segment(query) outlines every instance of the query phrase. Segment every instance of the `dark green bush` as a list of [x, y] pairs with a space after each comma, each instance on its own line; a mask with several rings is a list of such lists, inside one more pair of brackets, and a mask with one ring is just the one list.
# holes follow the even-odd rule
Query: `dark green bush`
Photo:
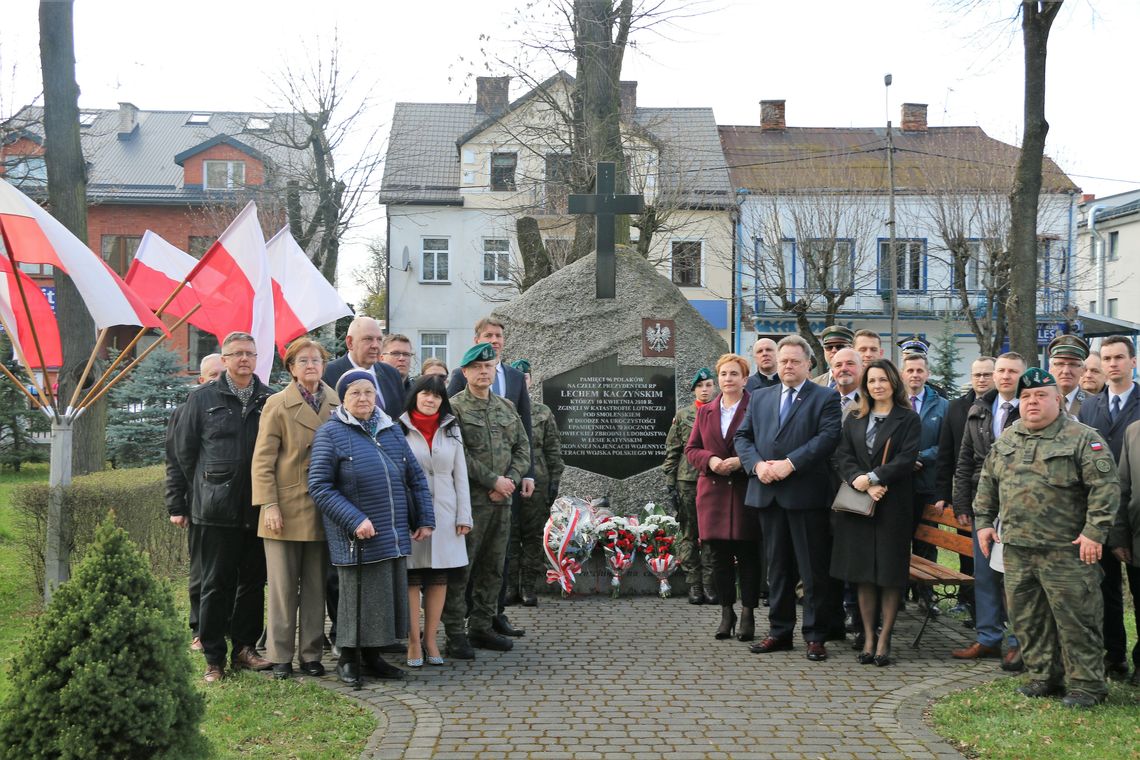
[[[115, 512], [117, 524], [126, 530], [131, 540], [148, 555], [152, 571], [162, 577], [173, 577], [188, 568], [187, 531], [170, 524], [164, 504], [164, 466], [157, 466], [107, 471], [76, 477], [65, 494], [64, 509], [68, 519], [64, 527], [64, 540], [70, 548], [72, 563], [78, 562], [94, 537], [96, 527], [111, 510]], [[38, 588], [42, 590], [49, 488], [43, 483], [21, 485], [14, 491], [13, 504], [18, 520], [22, 523], [25, 554]]]
[[93, 543], [76, 569], [73, 578], [56, 590], [46, 612], [38, 618], [12, 668], [12, 690], [0, 714], [0, 753], [11, 758], [152, 758], [175, 747], [194, 744], [204, 712], [204, 700], [192, 683], [192, 668], [181, 622], [176, 617], [171, 590], [152, 575], [146, 561], [122, 529], [116, 527], [112, 515], [98, 527]]

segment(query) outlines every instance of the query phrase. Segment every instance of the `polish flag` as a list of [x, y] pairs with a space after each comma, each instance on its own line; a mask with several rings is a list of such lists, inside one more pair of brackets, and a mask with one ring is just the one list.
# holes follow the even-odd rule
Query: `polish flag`
[[[16, 352], [23, 355], [32, 369], [59, 368], [62, 364], [61, 342], [55, 315], [45, 295], [29, 276], [18, 270], [14, 272], [7, 257], [0, 254], [0, 317]], [[48, 366], [42, 368], [36, 348], [36, 337], [43, 355], [43, 363]], [[29, 307], [25, 310], [20, 294], [20, 284]], [[35, 328], [33, 337], [33, 323]]]
[[[136, 292], [150, 310], [157, 312], [179, 285], [198, 264], [198, 260], [174, 246], [153, 231], [146, 230], [125, 279], [126, 283]], [[180, 318], [191, 312], [201, 302], [191, 284], [186, 284], [163, 310], [163, 314]], [[210, 317], [210, 311], [201, 307], [191, 315], [187, 321], [202, 330], [217, 336], [220, 343], [226, 332], [219, 333]]]
[[315, 266], [286, 228], [282, 228], [266, 245], [273, 288], [276, 345], [283, 356], [287, 343], [300, 336], [345, 316], [351, 316], [352, 312], [334, 288]]
[[263, 382], [268, 382], [273, 359], [274, 331], [273, 296], [265, 242], [257, 216], [256, 204], [250, 201], [191, 271], [188, 279], [201, 303], [220, 332], [216, 332], [220, 340], [228, 333], [234, 331], [248, 332], [254, 337], [258, 354], [255, 372]]
[[18, 263], [48, 264], [69, 274], [98, 329], [119, 325], [138, 325], [166, 331], [162, 323], [103, 260], [35, 202], [0, 178], [0, 228], [6, 248]]

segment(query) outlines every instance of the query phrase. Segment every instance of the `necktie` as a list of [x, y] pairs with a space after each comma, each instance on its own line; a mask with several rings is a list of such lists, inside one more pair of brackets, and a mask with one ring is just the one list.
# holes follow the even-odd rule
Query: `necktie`
[[504, 393], [502, 377], [496, 369], [495, 378], [492, 389], [495, 395], [502, 397]]
[[845, 410], [852, 400], [851, 397], [847, 396], [841, 396], [841, 408]]
[[873, 416], [869, 420], [865, 438], [868, 453], [873, 452], [877, 428], [882, 418]]
[[785, 397], [781, 406], [779, 414], [779, 422], [782, 427], [792, 407], [796, 390], [795, 388], [787, 388], [785, 391]]
[[911, 396], [910, 399], [911, 406], [913, 411], [918, 412], [919, 409], [918, 404], [918, 400], [917, 396]]
[[1007, 401], [1002, 403], [1001, 407], [1002, 413], [1000, 426], [999, 430], [1004, 430], [1007, 426], [1010, 414], [1013, 407], [1012, 403]]
[[1110, 416], [1112, 421], [1115, 422], [1121, 410], [1121, 396], [1115, 396], [1112, 401]]

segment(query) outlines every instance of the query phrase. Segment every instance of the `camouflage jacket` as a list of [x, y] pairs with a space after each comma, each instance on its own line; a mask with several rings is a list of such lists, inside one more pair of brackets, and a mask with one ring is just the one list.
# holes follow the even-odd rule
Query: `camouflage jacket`
[[531, 408], [535, 479], [547, 483], [557, 483], [561, 479], [564, 466], [561, 453], [559, 432], [550, 407], [540, 403], [533, 402]]
[[666, 454], [662, 469], [666, 477], [667, 486], [675, 486], [678, 480], [695, 483], [698, 479], [698, 473], [689, 463], [684, 454], [684, 450], [692, 431], [698, 407], [694, 403], [678, 411], [669, 430], [666, 443]]
[[1115, 462], [1107, 444], [1097, 431], [1063, 415], [1042, 430], [1030, 432], [1020, 420], [1007, 429], [993, 444], [985, 460], [974, 501], [975, 529], [993, 527], [994, 519], [1000, 517], [1003, 543], [1030, 548], [1057, 548], [1068, 546], [1080, 534], [1104, 544], [1119, 508], [1121, 490]]
[[519, 486], [530, 465], [530, 453], [529, 442], [521, 419], [511, 403], [493, 394], [487, 399], [476, 398], [467, 387], [450, 399], [452, 410], [458, 419], [462, 434], [471, 493], [472, 506], [486, 506], [492, 504], [487, 492], [493, 488], [498, 477], [505, 476]]

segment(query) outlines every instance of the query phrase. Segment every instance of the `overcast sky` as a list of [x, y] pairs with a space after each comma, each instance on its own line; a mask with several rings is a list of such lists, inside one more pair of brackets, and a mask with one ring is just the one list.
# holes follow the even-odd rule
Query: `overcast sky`
[[[712, 107], [719, 124], [758, 124], [760, 99], [786, 99], [788, 126], [870, 126], [898, 120], [901, 102], [929, 103], [929, 125], [978, 125], [995, 138], [1018, 143], [1022, 116], [1022, 47], [1015, 0], [978, 0], [967, 12], [954, 0], [803, 0], [712, 0], [705, 4], [665, 1], [699, 11], [634, 36], [639, 48], [627, 54], [622, 79], [637, 79], [640, 106]], [[268, 80], [288, 62], [298, 65], [339, 34], [342, 64], [370, 88], [375, 102], [369, 119], [386, 134], [394, 102], [471, 102], [470, 73], [486, 73], [482, 51], [506, 51], [525, 32], [510, 22], [523, 0], [437, 0], [426, 2], [338, 0], [196, 0], [77, 0], [75, 18], [80, 107], [109, 109], [126, 100], [145, 110], [254, 110], [274, 106]], [[1051, 127], [1046, 150], [1082, 189], [1103, 196], [1140, 187], [1140, 151], [1134, 149], [1140, 102], [1135, 93], [1135, 51], [1140, 32], [1140, 3], [1133, 0], [1068, 0], [1050, 36], [1046, 111]], [[6, 0], [0, 43], [0, 116], [7, 115], [40, 93], [36, 0]], [[342, 286], [358, 259], [350, 252], [341, 271]], [[895, 80], [886, 97], [882, 76], [889, 71]], [[363, 234], [383, 234], [383, 226], [373, 223]]]

